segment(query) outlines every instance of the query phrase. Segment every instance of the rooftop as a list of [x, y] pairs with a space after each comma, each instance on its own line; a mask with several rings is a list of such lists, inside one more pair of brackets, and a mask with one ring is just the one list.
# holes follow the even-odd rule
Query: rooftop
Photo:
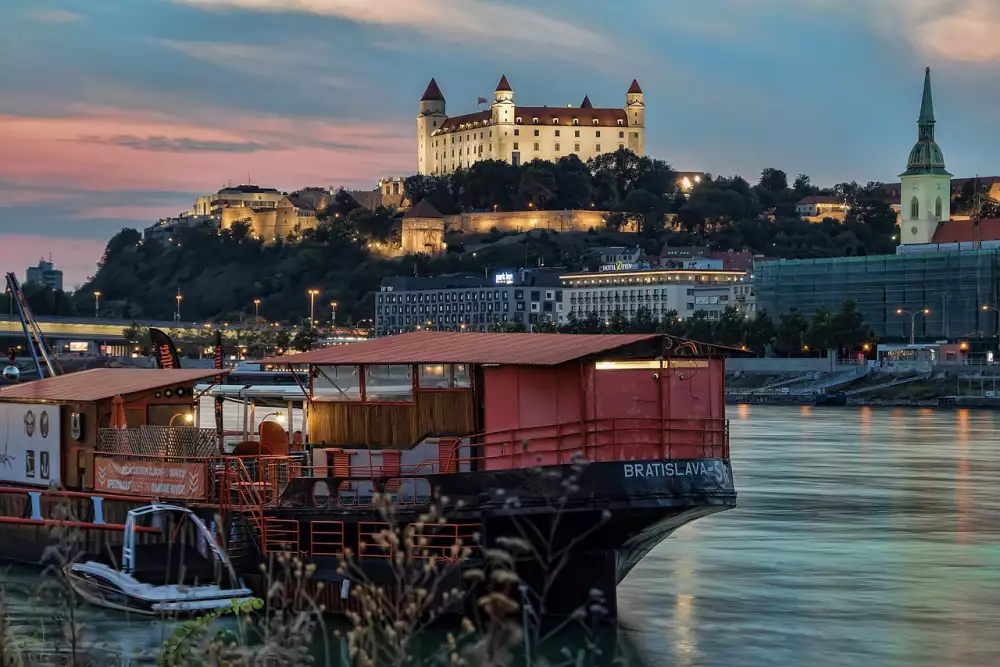
[[60, 401], [93, 402], [118, 396], [153, 390], [192, 382], [226, 373], [216, 369], [179, 369], [97, 368], [0, 388], [0, 401]]
[[933, 236], [931, 243], [937, 244], [948, 243], [958, 243], [978, 241], [989, 241], [1000, 240], [1000, 219], [983, 219], [978, 222], [971, 220], [953, 220], [940, 223]]
[[732, 349], [705, 345], [660, 334], [605, 335], [503, 333], [472, 333], [418, 331], [341, 346], [331, 347], [295, 355], [265, 359], [261, 363], [329, 365], [334, 364], [401, 364], [452, 363], [554, 366], [588, 356], [605, 353], [638, 343], [663, 344], [658, 353], [669, 356], [671, 349], [678, 355], [707, 356], [712, 354], [740, 352]]

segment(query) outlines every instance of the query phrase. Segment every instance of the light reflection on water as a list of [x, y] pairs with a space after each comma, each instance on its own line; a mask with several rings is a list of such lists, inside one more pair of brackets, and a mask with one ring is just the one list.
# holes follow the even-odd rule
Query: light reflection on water
[[[687, 525], [643, 560], [619, 588], [620, 607], [629, 645], [636, 646], [645, 664], [675, 667], [769, 667], [775, 665], [822, 667], [976, 667], [1000, 664], [1000, 524], [997, 507], [1000, 448], [994, 435], [1000, 412], [898, 409], [734, 406], [731, 412], [732, 453], [740, 507]], [[88, 608], [83, 615], [87, 633], [131, 655], [150, 654], [173, 629], [138, 617], [129, 621], [119, 614]], [[13, 571], [14, 626], [34, 630], [47, 618], [44, 609], [32, 603], [26, 592], [34, 582], [30, 575]]]
[[731, 412], [732, 455], [740, 507], [687, 525], [643, 560], [619, 588], [620, 609], [634, 640], [651, 665], [750, 667], [788, 665], [869, 667], [980, 666], [1000, 664], [1000, 529], [997, 507], [1000, 449], [995, 434], [1000, 412], [957, 410], [736, 406]]

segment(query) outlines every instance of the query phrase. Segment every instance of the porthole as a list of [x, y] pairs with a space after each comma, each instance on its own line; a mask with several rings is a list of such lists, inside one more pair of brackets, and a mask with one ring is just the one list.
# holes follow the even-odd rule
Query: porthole
[[312, 497], [314, 505], [319, 508], [327, 507], [331, 496], [331, 491], [327, 482], [322, 480], [315, 483], [312, 488]]

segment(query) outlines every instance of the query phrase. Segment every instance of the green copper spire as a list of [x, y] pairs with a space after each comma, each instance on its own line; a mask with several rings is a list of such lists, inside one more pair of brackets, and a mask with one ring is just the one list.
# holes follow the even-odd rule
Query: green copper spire
[[909, 157], [906, 171], [900, 176], [923, 174], [930, 174], [951, 175], [945, 169], [945, 163], [942, 151], [935, 141], [935, 123], [930, 72], [929, 66], [925, 72], [923, 92], [920, 114], [918, 121], [918, 141], [911, 151]]

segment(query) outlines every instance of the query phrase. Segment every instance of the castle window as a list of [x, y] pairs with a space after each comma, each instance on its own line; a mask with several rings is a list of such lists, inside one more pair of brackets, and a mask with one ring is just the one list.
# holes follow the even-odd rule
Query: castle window
[[539, 131], [540, 130], [536, 129], [534, 131], [534, 136], [539, 136]]
[[558, 137], [560, 136], [560, 130], [555, 130], [555, 136]]
[[942, 198], [938, 197], [935, 204], [935, 216], [939, 221], [942, 217], [943, 209], [943, 205]]
[[624, 145], [623, 143], [619, 143], [618, 147], [620, 148], [618, 149], [624, 149]]
[[579, 119], [575, 117], [572, 120], [572, 124], [574, 125], [578, 125], [579, 123]]
[[514, 142], [513, 145], [513, 150], [517, 151], [518, 149], [519, 151], [519, 142]]
[[515, 119], [515, 123], [520, 124], [522, 123], [522, 117], [516, 117]]
[[579, 153], [580, 151], [580, 145], [579, 143], [575, 143], [574, 146], [574, 152]]
[[599, 153], [601, 150], [601, 146], [600, 144], [596, 144], [596, 151]]
[[535, 151], [539, 151], [539, 143], [535, 141], [533, 150]]
[[578, 130], [576, 130], [574, 134], [575, 137], [578, 138], [580, 137], [580, 131]]
[[598, 125], [599, 123], [599, 119], [597, 118], [593, 118], [593, 125]]
[[638, 138], [639, 137], [639, 133], [638, 132], [634, 132], [633, 135], [634, 138]]
[[560, 152], [560, 145], [561, 144], [557, 143], [555, 145], [555, 152]]
[[622, 119], [618, 119], [617, 123], [619, 126], [623, 126], [623, 121]]
[[533, 117], [532, 120], [532, 124], [536, 124], [538, 123], [538, 119], [537, 117]]
[[624, 132], [619, 132], [619, 139], [624, 138]]
[[911, 219], [919, 219], [919, 201], [917, 197], [913, 197], [911, 201]]
[[552, 124], [557, 124], [559, 123], [559, 119], [557, 117], [553, 117], [552, 120]]
[[595, 134], [596, 138], [601, 138], [601, 131], [599, 130], [597, 130]]
[[519, 129], [517, 128], [515, 128], [514, 132], [514, 136], [519, 136]]
[[437, 128], [437, 122], [435, 121], [433, 121], [433, 127]]

